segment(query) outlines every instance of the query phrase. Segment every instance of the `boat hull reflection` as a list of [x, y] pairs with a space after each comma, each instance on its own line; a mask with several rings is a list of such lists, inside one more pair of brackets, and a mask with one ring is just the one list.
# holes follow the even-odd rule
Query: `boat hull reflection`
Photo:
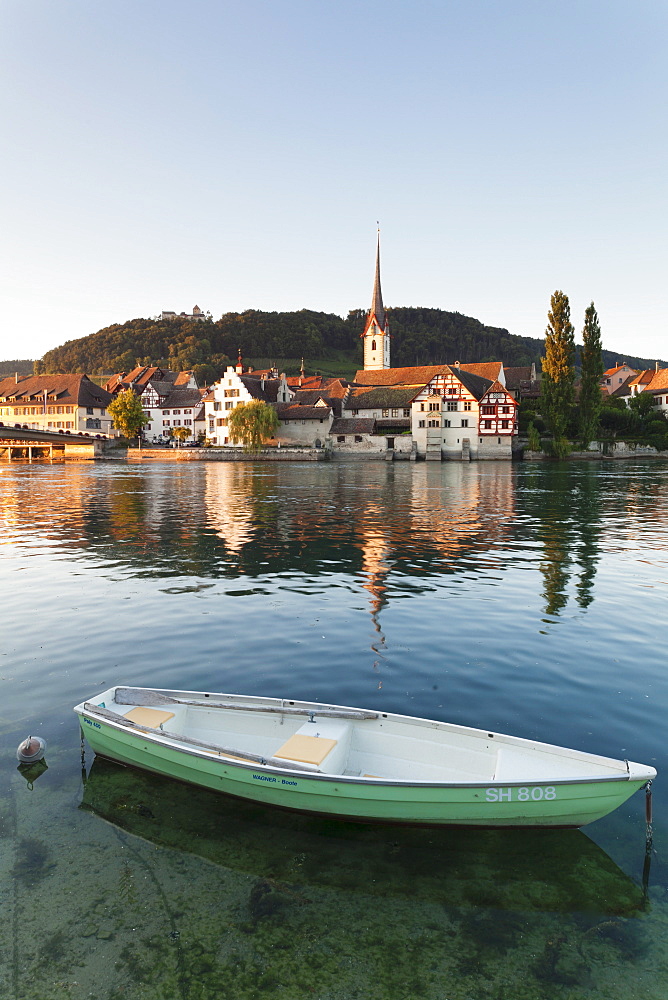
[[346, 892], [437, 901], [450, 908], [482, 906], [508, 911], [579, 912], [632, 916], [645, 908], [644, 891], [581, 831], [391, 828], [377, 824], [360, 824], [278, 810], [194, 787], [97, 757], [86, 776], [81, 807], [124, 830], [163, 848], [192, 854], [226, 868], [300, 887], [319, 886]]

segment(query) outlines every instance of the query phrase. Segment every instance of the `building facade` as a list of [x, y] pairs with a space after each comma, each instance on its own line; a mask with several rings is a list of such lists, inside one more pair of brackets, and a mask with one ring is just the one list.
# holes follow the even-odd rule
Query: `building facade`
[[13, 376], [0, 380], [0, 420], [9, 425], [17, 424], [33, 429], [82, 433], [113, 435], [113, 420], [106, 410], [113, 397], [107, 390], [99, 386], [85, 375], [35, 375], [31, 376]]

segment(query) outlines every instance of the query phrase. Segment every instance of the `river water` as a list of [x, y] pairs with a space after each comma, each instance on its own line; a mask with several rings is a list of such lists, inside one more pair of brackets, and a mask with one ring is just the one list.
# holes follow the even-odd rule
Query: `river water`
[[[343, 463], [19, 464], [0, 466], [2, 640], [0, 647], [0, 996], [12, 1000], [95, 997], [99, 1000], [303, 1000], [551, 1000], [664, 1000], [668, 996], [667, 691], [664, 643], [668, 589], [668, 464], [628, 461], [554, 464]], [[654, 847], [647, 853], [643, 794], [583, 831], [497, 831], [359, 826], [240, 803], [84, 755], [72, 705], [115, 683], [315, 699], [436, 718], [653, 764], [660, 772], [654, 787]], [[16, 768], [15, 748], [30, 733], [47, 739], [46, 770], [26, 775]]]

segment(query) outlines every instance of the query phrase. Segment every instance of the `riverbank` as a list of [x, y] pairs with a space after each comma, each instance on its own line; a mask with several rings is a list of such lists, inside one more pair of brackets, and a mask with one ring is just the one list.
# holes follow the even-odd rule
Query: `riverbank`
[[128, 448], [124, 456], [129, 461], [168, 461], [175, 462], [220, 461], [229, 462], [250, 460], [255, 461], [282, 462], [290, 461], [317, 462], [327, 461], [331, 454], [323, 449], [295, 448], [266, 449], [258, 453], [250, 453], [240, 449], [204, 447], [200, 448], [187, 447], [174, 449], [168, 448]]
[[[607, 442], [596, 441], [591, 443], [588, 449], [571, 451], [564, 460], [592, 460], [649, 458], [668, 459], [668, 451], [659, 451], [652, 446], [621, 441]], [[541, 451], [530, 451], [527, 446], [523, 448], [522, 457], [524, 461], [554, 461], [553, 456]]]

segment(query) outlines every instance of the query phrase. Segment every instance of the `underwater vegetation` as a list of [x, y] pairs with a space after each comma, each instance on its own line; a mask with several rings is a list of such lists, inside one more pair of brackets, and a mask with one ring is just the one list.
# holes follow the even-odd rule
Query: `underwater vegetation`
[[34, 838], [24, 837], [19, 840], [16, 846], [16, 857], [12, 871], [13, 877], [25, 883], [32, 883], [47, 876], [55, 866], [50, 850], [46, 843]]

